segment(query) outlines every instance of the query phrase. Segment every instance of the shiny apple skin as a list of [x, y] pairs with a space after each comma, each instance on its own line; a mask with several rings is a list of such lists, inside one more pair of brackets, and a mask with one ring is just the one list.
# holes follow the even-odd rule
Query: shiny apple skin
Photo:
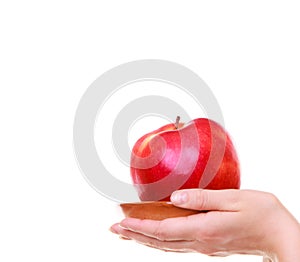
[[[169, 201], [171, 193], [175, 190], [180, 189], [200, 188], [213, 189], [240, 189], [240, 169], [238, 157], [230, 136], [222, 126], [215, 122], [206, 118], [199, 118], [193, 120], [186, 124], [180, 123], [177, 129], [174, 124], [169, 124], [162, 127], [141, 137], [135, 144], [132, 150], [130, 166], [130, 172], [132, 180], [138, 192], [139, 198], [143, 201]], [[165, 179], [169, 179], [164, 182], [159, 183]]]

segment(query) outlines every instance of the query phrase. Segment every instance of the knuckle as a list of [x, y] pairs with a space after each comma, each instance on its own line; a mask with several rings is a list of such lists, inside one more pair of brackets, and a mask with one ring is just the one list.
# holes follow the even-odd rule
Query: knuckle
[[161, 241], [165, 241], [167, 237], [167, 236], [164, 230], [163, 231], [164, 226], [163, 225], [163, 221], [159, 221], [159, 222], [154, 230], [154, 234], [155, 238]]
[[199, 245], [194, 249], [201, 253], [209, 256], [213, 256], [216, 252], [216, 249], [215, 248], [210, 246], [207, 244], [199, 244], [201, 245], [197, 244]]
[[196, 199], [194, 199], [195, 203], [195, 205], [199, 210], [203, 210], [208, 206], [209, 198], [209, 193], [208, 195], [207, 191], [203, 190], [198, 190], [196, 197]]
[[218, 237], [218, 233], [215, 229], [211, 227], [212, 228], [210, 228], [206, 230], [202, 233], [202, 239], [204, 239], [207, 243], [211, 243], [209, 242], [216, 240]]
[[271, 211], [275, 211], [279, 208], [282, 208], [282, 205], [280, 201], [277, 197], [277, 196], [272, 193], [268, 192], [258, 191], [254, 191], [255, 193], [255, 195], [253, 195], [253, 191], [250, 191], [245, 193], [249, 193], [248, 198], [248, 199], [252, 199], [257, 201], [252, 201], [253, 203], [253, 205], [257, 203], [259, 201], [261, 209], [268, 213]]
[[275, 208], [281, 206], [281, 204], [279, 200], [274, 194], [270, 193], [265, 193], [266, 195], [266, 203], [269, 207], [270, 208], [274, 209]]

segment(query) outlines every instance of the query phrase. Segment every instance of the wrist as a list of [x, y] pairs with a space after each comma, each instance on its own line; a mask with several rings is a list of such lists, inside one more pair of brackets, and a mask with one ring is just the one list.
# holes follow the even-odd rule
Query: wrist
[[298, 261], [300, 258], [300, 224], [292, 217], [289, 222], [281, 223], [278, 220], [278, 230], [274, 237], [275, 242], [272, 254], [271, 256], [274, 262], [291, 262]]

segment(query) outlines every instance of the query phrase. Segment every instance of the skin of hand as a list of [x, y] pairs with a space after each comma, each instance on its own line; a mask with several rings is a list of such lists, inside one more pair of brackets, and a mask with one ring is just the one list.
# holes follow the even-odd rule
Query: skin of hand
[[123, 239], [130, 239], [151, 247], [167, 251], [182, 252], [198, 252], [213, 256], [226, 256], [232, 254], [252, 254], [264, 256], [264, 261], [281, 261], [286, 262], [293, 261], [298, 261], [300, 257], [300, 226], [298, 222], [273, 194], [259, 191], [249, 190], [214, 190], [190, 189], [175, 191], [171, 197], [171, 201], [175, 206], [191, 209], [209, 211], [186, 217], [171, 218], [160, 221], [150, 220], [143, 220], [131, 218], [127, 218], [111, 227], [111, 231], [117, 234]]

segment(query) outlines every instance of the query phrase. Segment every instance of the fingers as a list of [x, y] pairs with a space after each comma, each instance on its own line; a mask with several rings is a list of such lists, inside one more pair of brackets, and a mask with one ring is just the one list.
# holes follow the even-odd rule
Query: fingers
[[241, 190], [236, 190], [232, 189], [226, 190], [214, 190], [192, 189], [186, 190], [179, 190], [174, 192], [171, 196], [171, 200], [174, 205], [181, 207], [190, 209], [211, 211], [212, 210], [217, 211], [215, 210], [222, 211], [239, 211], [239, 206], [240, 200], [243, 193]]
[[195, 239], [195, 231], [199, 228], [199, 224], [201, 220], [201, 216], [206, 214], [200, 214], [186, 217], [174, 218], [166, 219], [161, 221], [147, 220], [142, 220], [130, 218], [125, 219], [121, 221], [120, 226], [125, 229], [153, 238], [163, 241], [191, 240]]
[[236, 222], [236, 212], [210, 212], [206, 213], [202, 213], [185, 217], [174, 218], [166, 219], [161, 221], [149, 220], [142, 220], [130, 218], [123, 219], [119, 225], [124, 229], [153, 238], [163, 241], [183, 241], [181, 240], [190, 241], [200, 239], [207, 239], [224, 234], [232, 228], [231, 224]]
[[175, 241], [163, 241], [159, 239], [154, 238], [132, 231], [128, 230], [122, 227], [118, 224], [116, 224], [111, 227], [111, 231], [114, 233], [118, 234], [122, 239], [131, 239], [137, 241], [137, 242], [150, 247], [163, 250], [165, 251], [182, 252], [189, 252], [194, 251], [193, 249], [194, 245], [194, 241], [187, 241], [183, 240]]

